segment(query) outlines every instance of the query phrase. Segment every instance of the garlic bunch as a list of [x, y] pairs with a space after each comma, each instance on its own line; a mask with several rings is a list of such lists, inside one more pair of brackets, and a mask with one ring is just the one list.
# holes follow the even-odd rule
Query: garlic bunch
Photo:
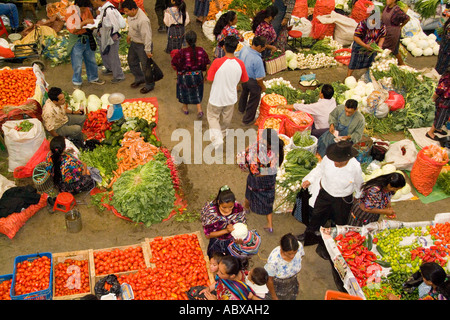
[[389, 49], [385, 49], [382, 53], [378, 53], [375, 58], [375, 59], [370, 68], [373, 72], [374, 71], [386, 72], [390, 70], [390, 64], [394, 64], [396, 65], [398, 64], [398, 60], [392, 55], [390, 50]]
[[275, 78], [268, 80], [264, 81], [264, 84], [266, 88], [272, 88], [272, 86], [279, 85], [283, 85], [288, 87], [292, 89], [295, 89], [288, 80], [285, 80], [281, 77], [277, 78]]
[[335, 66], [337, 65], [337, 61], [333, 58], [335, 57], [327, 56], [325, 53], [311, 54], [298, 53], [297, 56], [298, 65], [297, 66], [298, 69], [315, 69], [328, 67]]

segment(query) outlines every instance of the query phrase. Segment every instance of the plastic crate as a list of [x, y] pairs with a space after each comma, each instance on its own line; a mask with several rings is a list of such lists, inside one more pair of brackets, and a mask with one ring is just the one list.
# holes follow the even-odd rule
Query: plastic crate
[[[11, 280], [13, 276], [12, 274], [8, 274], [6, 275], [1, 275], [0, 278], [0, 284], [4, 282], [5, 281]], [[0, 296], [0, 300], [4, 300], [1, 298]]]
[[[20, 256], [17, 256], [14, 261], [14, 266], [12, 282], [11, 286], [10, 295], [12, 300], [52, 300], [52, 286], [53, 280], [52, 282], [53, 268], [53, 258], [51, 252], [40, 253]], [[16, 265], [21, 262], [27, 261], [31, 261], [44, 256], [48, 257], [50, 260], [50, 273], [49, 286], [47, 289], [29, 293], [21, 295], [16, 295], [14, 290], [16, 278]]]

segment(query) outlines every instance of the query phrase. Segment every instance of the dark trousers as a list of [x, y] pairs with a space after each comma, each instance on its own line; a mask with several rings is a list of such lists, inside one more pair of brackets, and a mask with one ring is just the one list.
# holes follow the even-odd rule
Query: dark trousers
[[164, 20], [163, 22], [164, 16], [164, 10], [168, 7], [169, 3], [169, 1], [167, 0], [156, 0], [155, 5], [155, 11], [157, 18], [159, 27], [164, 27]]
[[248, 79], [250, 80], [242, 84], [242, 90], [241, 95], [239, 99], [238, 110], [242, 113], [244, 113], [243, 120], [242, 120], [244, 124], [249, 124], [253, 122], [255, 118], [256, 113], [261, 97], [261, 93], [262, 89], [261, 88], [255, 79]]
[[310, 219], [309, 224], [306, 231], [313, 233], [320, 230], [320, 227], [325, 225], [326, 222], [330, 219], [334, 224], [339, 225], [344, 225], [347, 223], [350, 212], [352, 206], [353, 194], [346, 197], [334, 197], [332, 196], [322, 188], [321, 188], [315, 203]]
[[135, 82], [145, 82], [145, 86], [148, 90], [155, 86], [155, 83], [146, 81], [145, 76], [145, 71], [147, 64], [148, 58], [144, 49], [144, 44], [137, 43], [131, 42], [128, 53], [127, 59], [129, 67], [131, 72], [135, 78]]

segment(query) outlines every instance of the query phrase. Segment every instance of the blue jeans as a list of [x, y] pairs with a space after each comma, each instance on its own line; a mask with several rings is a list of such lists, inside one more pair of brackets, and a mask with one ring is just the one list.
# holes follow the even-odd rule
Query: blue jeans
[[[99, 79], [98, 74], [98, 67], [95, 56], [95, 52], [90, 49], [89, 41], [87, 37], [83, 37], [78, 39], [77, 43], [74, 46], [71, 53], [71, 61], [72, 65], [73, 73], [72, 81], [74, 85], [82, 85], [82, 76], [81, 78], [83, 60], [86, 68], [87, 77], [89, 82], [95, 81]], [[83, 39], [85, 39], [85, 43], [83, 43]]]
[[0, 6], [0, 15], [6, 15], [9, 19], [10, 21], [10, 25], [12, 29], [17, 29], [19, 26], [19, 17], [18, 10], [16, 5], [11, 3], [1, 3]]

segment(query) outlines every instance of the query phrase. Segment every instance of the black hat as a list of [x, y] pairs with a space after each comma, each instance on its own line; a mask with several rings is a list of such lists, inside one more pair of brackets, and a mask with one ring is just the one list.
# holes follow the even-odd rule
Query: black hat
[[358, 151], [354, 148], [353, 149], [353, 144], [349, 141], [339, 141], [339, 142], [329, 145], [326, 150], [326, 155], [329, 159], [333, 161], [340, 162], [346, 161], [358, 155]]

